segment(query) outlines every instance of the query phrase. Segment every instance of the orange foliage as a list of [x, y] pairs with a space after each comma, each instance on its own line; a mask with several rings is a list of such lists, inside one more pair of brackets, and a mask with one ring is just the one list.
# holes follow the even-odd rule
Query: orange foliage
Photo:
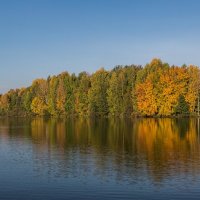
[[149, 76], [144, 83], [141, 83], [136, 86], [137, 102], [138, 109], [142, 114], [147, 115], [155, 115], [157, 112], [157, 107], [156, 98], [154, 93], [152, 81], [151, 82], [151, 77]]

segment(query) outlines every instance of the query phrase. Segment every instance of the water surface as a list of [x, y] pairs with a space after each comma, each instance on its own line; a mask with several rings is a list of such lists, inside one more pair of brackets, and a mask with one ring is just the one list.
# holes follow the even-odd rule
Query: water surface
[[34, 119], [16, 118], [0, 119], [0, 199], [27, 199], [106, 199], [195, 199], [199, 199], [200, 193], [200, 138], [199, 123], [198, 119], [148, 119], [126, 120], [118, 120], [98, 119], [94, 120], [74, 119], [52, 119], [38, 118]]

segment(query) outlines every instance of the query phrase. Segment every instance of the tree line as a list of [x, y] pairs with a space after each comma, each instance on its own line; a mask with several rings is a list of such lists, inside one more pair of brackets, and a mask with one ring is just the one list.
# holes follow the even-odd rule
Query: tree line
[[180, 67], [164, 63], [159, 59], [154, 59], [143, 67], [138, 65], [118, 66], [109, 71], [102, 68], [90, 75], [86, 72], [82, 72], [77, 75], [64, 72], [56, 76], [50, 76], [46, 79], [38, 79], [34, 80], [31, 86], [26, 88], [11, 90], [4, 94], [0, 94], [0, 115], [48, 115], [57, 116], [61, 115], [68, 116], [114, 116], [118, 117], [123, 116], [165, 116], [188, 115], [197, 115], [199, 111], [199, 93], [200, 83], [199, 78], [200, 71], [198, 67], [193, 65], [188, 66], [184, 65]]

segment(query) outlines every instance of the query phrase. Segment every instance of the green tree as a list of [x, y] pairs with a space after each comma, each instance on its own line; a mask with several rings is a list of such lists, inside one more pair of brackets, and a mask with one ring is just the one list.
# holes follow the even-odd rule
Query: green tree
[[57, 115], [56, 100], [57, 93], [56, 90], [57, 92], [58, 82], [58, 78], [55, 76], [54, 76], [50, 78], [49, 76], [48, 83], [48, 89], [49, 87], [48, 94], [48, 104], [47, 102], [48, 112], [52, 115]]
[[106, 71], [102, 68], [93, 74], [91, 78], [91, 87], [89, 91], [88, 98], [89, 96], [89, 108], [90, 114], [95, 114], [103, 116], [108, 114], [108, 106], [107, 97], [108, 79], [108, 72]]
[[123, 104], [122, 88], [120, 86], [120, 82], [119, 80], [116, 72], [113, 72], [109, 81], [109, 88], [107, 92], [108, 96], [107, 98], [108, 102], [109, 109], [109, 113], [112, 115], [119, 116], [122, 111], [121, 109], [123, 108], [122, 104]]
[[179, 114], [182, 115], [180, 114], [184, 115], [189, 114], [189, 106], [185, 99], [186, 98], [182, 95], [180, 95], [178, 99], [178, 102], [176, 107], [175, 108], [175, 113], [177, 114]]
[[31, 89], [27, 89], [24, 94], [22, 98], [22, 100], [23, 106], [26, 112], [31, 112], [31, 105], [33, 97], [33, 95], [30, 90]]
[[83, 72], [79, 74], [78, 79], [78, 85], [76, 93], [75, 102], [75, 109], [78, 114], [82, 116], [84, 115], [88, 115], [88, 104], [89, 106], [88, 94], [91, 83], [90, 84], [90, 79], [89, 75], [85, 72]]

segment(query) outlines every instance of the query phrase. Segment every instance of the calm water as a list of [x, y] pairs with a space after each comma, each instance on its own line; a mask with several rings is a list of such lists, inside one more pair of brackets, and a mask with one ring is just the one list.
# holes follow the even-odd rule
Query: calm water
[[115, 199], [200, 199], [200, 142], [199, 123], [197, 119], [149, 119], [127, 120], [81, 120], [32, 119], [32, 120], [12, 118], [13, 119], [0, 119], [0, 199], [4, 200], [9, 199], [43, 199]]

